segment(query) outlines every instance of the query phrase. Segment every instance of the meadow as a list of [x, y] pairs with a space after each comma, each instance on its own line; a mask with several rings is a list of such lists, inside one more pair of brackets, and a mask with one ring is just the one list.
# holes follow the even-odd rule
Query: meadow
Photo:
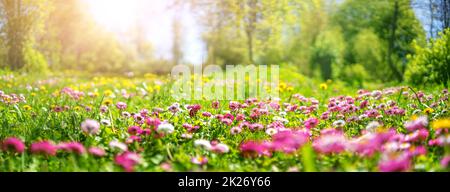
[[420, 88], [403, 85], [392, 86], [385, 84], [366, 84], [364, 89], [359, 89], [339, 81], [324, 81], [314, 80], [299, 74], [290, 69], [282, 68], [279, 88], [281, 98], [247, 98], [241, 101], [174, 100], [171, 96], [171, 81], [168, 77], [149, 74], [138, 76], [89, 76], [68, 72], [55, 73], [46, 77], [2, 71], [0, 75], [0, 171], [51, 172], [95, 172], [138, 171], [153, 172], [186, 171], [245, 171], [270, 172], [303, 171], [359, 171], [363, 172], [382, 171], [449, 171], [450, 151], [449, 90], [437, 86]]

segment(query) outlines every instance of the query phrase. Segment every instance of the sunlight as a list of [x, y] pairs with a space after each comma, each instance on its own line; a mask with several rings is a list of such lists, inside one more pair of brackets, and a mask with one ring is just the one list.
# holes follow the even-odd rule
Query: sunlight
[[94, 18], [99, 24], [103, 25], [107, 28], [120, 32], [128, 29], [137, 23], [138, 15], [138, 9], [140, 0], [87, 0], [86, 2], [88, 5], [91, 13]]

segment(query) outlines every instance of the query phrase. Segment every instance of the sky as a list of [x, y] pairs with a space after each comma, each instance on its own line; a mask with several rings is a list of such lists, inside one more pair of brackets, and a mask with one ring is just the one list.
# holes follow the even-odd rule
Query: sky
[[172, 30], [173, 20], [175, 17], [181, 19], [183, 39], [182, 41], [184, 56], [184, 62], [188, 63], [199, 64], [203, 61], [206, 56], [205, 46], [201, 38], [201, 30], [195, 19], [193, 14], [187, 6], [184, 6], [180, 9], [174, 9], [169, 0], [85, 0], [89, 7], [91, 13], [97, 22], [108, 30], [117, 34], [120, 39], [127, 39], [129, 30], [135, 28], [137, 23], [143, 28], [146, 38], [150, 41], [153, 47], [157, 58], [161, 58], [170, 59], [173, 40], [173, 34]]

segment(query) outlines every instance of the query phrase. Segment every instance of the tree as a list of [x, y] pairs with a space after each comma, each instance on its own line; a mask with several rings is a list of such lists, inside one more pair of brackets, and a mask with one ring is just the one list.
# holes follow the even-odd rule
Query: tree
[[182, 27], [179, 19], [181, 19], [179, 17], [175, 17], [173, 21], [172, 29], [173, 31], [173, 36], [172, 55], [172, 60], [174, 61], [174, 65], [176, 65], [180, 64], [183, 58], [182, 41]]
[[[312, 70], [317, 67], [321, 67], [320, 68], [321, 75], [324, 81], [325, 80], [333, 79], [334, 74], [342, 73], [338, 69], [342, 67], [342, 55], [345, 48], [345, 44], [340, 31], [338, 27], [333, 29], [328, 29], [323, 31], [318, 35], [317, 39], [314, 44], [311, 58], [310, 63]], [[333, 72], [335, 70], [338, 72]]]
[[450, 29], [446, 29], [444, 32], [440, 32], [440, 37], [436, 39], [431, 40], [426, 46], [421, 46], [416, 43], [414, 45], [415, 53], [408, 56], [410, 64], [409, 64], [407, 72], [405, 74], [406, 79], [410, 82], [414, 84], [427, 84], [432, 83], [441, 84], [448, 88], [448, 84], [450, 80]]
[[[378, 65], [383, 66], [384, 62], [390, 70], [382, 77], [389, 77], [385, 81], [393, 80], [402, 81], [404, 72], [405, 72], [407, 63], [405, 56], [413, 52], [411, 44], [415, 39], [419, 44], [423, 44], [425, 39], [424, 31], [413, 10], [412, 9], [410, 0], [396, 0], [392, 1], [388, 0], [371, 1], [367, 0], [347, 0], [341, 5], [336, 13], [333, 17], [333, 23], [342, 27], [345, 39], [353, 43], [349, 44], [353, 47], [355, 39], [362, 29], [371, 29], [377, 35], [385, 49], [383, 54], [385, 57]], [[350, 46], [345, 56], [345, 63], [356, 63], [356, 55], [350, 50], [355, 50]]]
[[283, 26], [293, 19], [288, 19], [293, 8], [290, 4], [290, 0], [225, 0], [221, 1], [207, 0], [191, 0], [191, 6], [199, 13], [198, 17], [205, 28], [205, 32], [204, 36], [208, 49], [208, 60], [216, 64], [224, 63], [229, 64], [245, 64], [253, 63], [258, 64], [266, 62], [280, 62], [272, 57], [282, 58], [281, 53]]
[[[360, 64], [364, 68], [371, 72], [369, 77], [365, 77], [365, 79], [378, 80], [385, 81], [389, 80], [386, 76], [389, 72], [389, 68], [385, 62], [383, 62], [385, 57], [385, 47], [382, 40], [370, 29], [364, 29], [359, 32], [355, 37], [351, 45], [352, 49], [350, 50], [354, 57], [355, 63]], [[348, 66], [353, 66], [353, 64], [348, 64]]]
[[20, 69], [26, 65], [25, 54], [25, 48], [31, 49], [33, 48], [25, 44], [33, 42], [33, 32], [38, 32], [39, 22], [42, 21], [45, 14], [44, 8], [46, 4], [46, 0], [0, 0], [1, 22], [0, 20], [3, 41], [6, 44], [7, 54], [6, 62], [9, 67], [14, 70]]

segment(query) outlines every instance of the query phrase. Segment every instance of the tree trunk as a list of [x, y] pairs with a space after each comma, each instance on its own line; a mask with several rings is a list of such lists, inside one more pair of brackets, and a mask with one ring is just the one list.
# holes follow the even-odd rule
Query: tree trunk
[[394, 3], [393, 17], [392, 17], [390, 34], [388, 50], [387, 56], [388, 62], [389, 67], [390, 67], [398, 81], [403, 81], [403, 75], [395, 65], [392, 57], [394, 53], [395, 44], [396, 38], [396, 31], [398, 26], [397, 25], [399, 14], [399, 4], [397, 0]]
[[247, 37], [247, 43], [249, 62], [250, 60], [251, 64], [254, 64], [254, 51], [253, 53], [254, 47], [254, 32], [256, 28], [257, 18], [257, 0], [248, 0], [247, 5], [249, 10], [246, 17], [246, 29], [245, 29]]
[[16, 70], [21, 68], [24, 64], [23, 51], [23, 46], [25, 38], [24, 35], [24, 30], [22, 22], [22, 0], [3, 0], [2, 2], [3, 8], [5, 12], [6, 23], [5, 24], [6, 28], [6, 32], [7, 52], [8, 53], [7, 58], [8, 65], [12, 70]]
[[444, 31], [446, 28], [450, 28], [450, 0], [441, 0], [441, 4], [442, 10], [441, 9], [442, 14], [441, 17], [443, 28]]
[[433, 0], [429, 0], [429, 4], [430, 18], [430, 22], [429, 29], [430, 37], [432, 40], [435, 36], [434, 35], [434, 11]]
[[252, 32], [248, 30], [246, 33], [247, 35], [247, 40], [248, 52], [248, 56], [251, 63], [252, 64], [254, 64], [253, 53], [253, 34]]

